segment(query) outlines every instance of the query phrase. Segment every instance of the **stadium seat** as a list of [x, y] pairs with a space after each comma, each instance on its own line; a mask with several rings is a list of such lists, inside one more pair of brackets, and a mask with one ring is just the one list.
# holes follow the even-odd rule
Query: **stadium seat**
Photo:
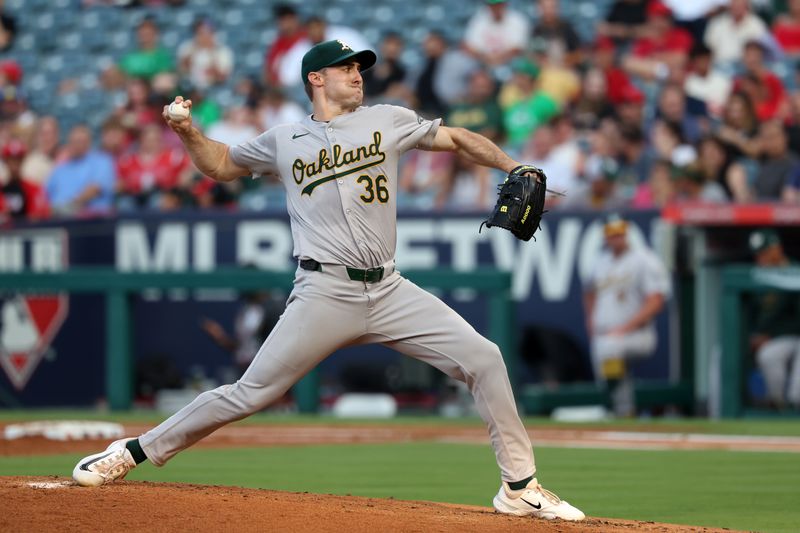
[[325, 19], [331, 24], [335, 25], [342, 24], [345, 19], [345, 12], [343, 8], [339, 6], [331, 6], [325, 10]]
[[239, 67], [243, 67], [247, 73], [260, 73], [262, 68], [264, 56], [263, 52], [257, 51], [253, 51], [246, 54], [243, 59], [243, 64], [239, 65]]
[[241, 27], [245, 22], [245, 16], [242, 10], [237, 9], [233, 9], [224, 14], [223, 21], [225, 26], [230, 27]]
[[60, 35], [58, 39], [58, 45], [61, 50], [72, 51], [72, 52], [82, 50], [83, 46], [82, 32], [78, 31], [72, 31]]
[[176, 49], [180, 45], [183, 40], [182, 35], [180, 31], [176, 29], [169, 28], [161, 32], [161, 44], [166, 47], [170, 49]]
[[173, 19], [175, 24], [181, 27], [190, 28], [194, 22], [196, 17], [195, 13], [191, 11], [185, 11], [181, 10]]
[[[83, 30], [94, 30], [100, 25], [101, 21], [101, 12], [98, 10], [91, 10], [86, 12], [80, 17], [79, 22], [79, 27]], [[108, 25], [110, 21], [107, 18], [103, 17], [103, 21], [104, 25]]]
[[105, 35], [109, 40], [112, 49], [119, 53], [128, 52], [133, 46], [133, 40], [130, 34], [125, 32], [116, 32], [111, 35]]
[[794, 59], [790, 58], [785, 58], [780, 61], [775, 62], [772, 67], [773, 72], [780, 78], [787, 90], [791, 91], [796, 89], [796, 77], [795, 73], [798, 65]]
[[433, 27], [437, 24], [442, 22], [445, 18], [447, 13], [446, 9], [440, 5], [435, 4], [428, 6], [425, 10], [425, 18]]
[[[81, 95], [77, 110], [84, 117], [105, 116], [118, 95], [95, 95], [97, 75], [109, 61], [116, 61], [136, 46], [136, 26], [147, 16], [154, 16], [161, 27], [161, 43], [173, 51], [185, 40], [190, 38], [192, 25], [199, 15], [209, 16], [218, 26], [218, 38], [233, 50], [236, 60], [229, 86], [217, 94], [227, 101], [233, 98], [232, 85], [243, 76], [260, 76], [265, 52], [277, 33], [271, 8], [255, 0], [192, 0], [179, 7], [140, 7], [122, 8], [111, 5], [83, 5], [82, 0], [7, 0], [4, 7], [17, 18], [19, 30], [13, 54], [25, 71], [23, 86], [30, 94], [31, 105], [40, 106], [51, 103], [46, 84], [56, 84], [77, 72], [87, 72], [79, 80]], [[372, 44], [377, 47], [386, 30], [401, 30], [408, 45], [402, 57], [412, 72], [421, 66], [423, 58], [419, 45], [431, 29], [442, 29], [453, 43], [460, 41], [467, 21], [475, 13], [476, 3], [457, 0], [363, 3], [356, 0], [308, 0], [303, 3], [292, 2], [304, 17], [321, 13], [333, 24], [343, 24], [359, 29]], [[577, 0], [561, 2], [562, 14], [572, 22], [583, 38], [591, 35], [595, 24], [603, 15], [613, 0]], [[535, 15], [535, 2], [523, 2], [513, 8]], [[306, 107], [306, 95], [299, 88], [288, 95]], [[788, 83], [792, 72], [783, 64], [782, 77]], [[69, 62], [63, 57], [70, 53]]]

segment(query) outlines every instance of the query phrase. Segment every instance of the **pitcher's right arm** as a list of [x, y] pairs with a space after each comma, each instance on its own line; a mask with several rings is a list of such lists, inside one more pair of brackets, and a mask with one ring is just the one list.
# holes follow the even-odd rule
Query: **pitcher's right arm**
[[[239, 177], [250, 175], [250, 170], [236, 165], [231, 159], [228, 145], [210, 139], [205, 136], [196, 128], [192, 125], [191, 114], [186, 119], [178, 121], [171, 119], [168, 114], [168, 105], [165, 104], [162, 115], [169, 126], [179, 136], [195, 166], [199, 171], [217, 181], [231, 181]], [[175, 101], [191, 109], [191, 100], [183, 100], [182, 96], [177, 96]]]

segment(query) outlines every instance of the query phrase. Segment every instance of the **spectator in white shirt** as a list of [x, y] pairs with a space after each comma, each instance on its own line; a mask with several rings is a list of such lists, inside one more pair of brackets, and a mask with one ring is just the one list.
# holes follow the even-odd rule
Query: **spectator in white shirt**
[[704, 104], [707, 114], [711, 117], [719, 117], [724, 107], [732, 88], [733, 83], [731, 78], [712, 68], [712, 56], [711, 51], [705, 44], [697, 43], [690, 53], [690, 70], [684, 82], [684, 89], [686, 96]]
[[193, 39], [184, 42], [178, 49], [179, 68], [181, 75], [188, 79], [193, 86], [200, 90], [216, 84], [225, 82], [230, 75], [233, 67], [233, 53], [229, 47], [219, 44], [216, 40], [214, 27], [210, 20], [202, 19], [195, 22]]
[[233, 106], [227, 110], [223, 119], [211, 125], [206, 133], [207, 137], [213, 140], [230, 146], [234, 146], [257, 137], [261, 132], [254, 125], [254, 115], [248, 108], [241, 106]]
[[273, 87], [267, 87], [259, 99], [257, 112], [260, 127], [265, 131], [275, 126], [283, 124], [298, 122], [306, 116], [304, 109], [296, 103], [287, 99], [284, 93], [279, 88]]
[[752, 40], [758, 40], [770, 31], [764, 21], [751, 11], [749, 0], [731, 0], [728, 9], [713, 18], [709, 23], [706, 29], [704, 39], [707, 46], [712, 50], [715, 63], [722, 65], [729, 65], [741, 60], [745, 43]]
[[[536, 128], [523, 150], [522, 159], [536, 161], [536, 165], [542, 169], [548, 177], [547, 185], [549, 190], [559, 193], [569, 191], [576, 191], [579, 185], [576, 171], [577, 167], [560, 153], [556, 133], [551, 123], [546, 123]], [[548, 193], [548, 206], [555, 206], [563, 199], [561, 195]]]
[[702, 41], [707, 24], [710, 19], [727, 5], [728, 0], [662, 0], [672, 12], [676, 25], [682, 27], [691, 33], [695, 41]]
[[527, 17], [521, 13], [508, 7], [506, 0], [485, 0], [485, 5], [480, 7], [476, 13], [469, 19], [464, 35], [464, 46], [468, 52], [486, 65], [492, 67], [506, 64], [526, 49], [528, 44], [531, 31]]

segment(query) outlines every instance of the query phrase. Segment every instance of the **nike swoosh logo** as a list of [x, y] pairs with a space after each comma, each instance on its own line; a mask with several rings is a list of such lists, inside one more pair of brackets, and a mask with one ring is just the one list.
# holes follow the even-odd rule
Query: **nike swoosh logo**
[[110, 455], [115, 452], [112, 451], [94, 459], [83, 464], [80, 467], [81, 470], [88, 471], [88, 467], [92, 464]]
[[523, 501], [532, 507], [538, 510], [542, 507], [541, 503], [539, 503], [536, 505], [533, 504], [523, 498], [519, 498]]
[[293, 134], [292, 138], [293, 140], [304, 136], [309, 134], [309, 132], [305, 132], [307, 133], [299, 134]]

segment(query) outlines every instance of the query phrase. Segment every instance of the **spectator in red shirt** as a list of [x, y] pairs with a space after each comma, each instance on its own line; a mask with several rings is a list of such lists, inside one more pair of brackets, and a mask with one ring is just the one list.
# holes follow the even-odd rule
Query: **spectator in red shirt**
[[631, 53], [624, 61], [624, 66], [629, 73], [647, 80], [680, 79], [685, 69], [688, 54], [692, 47], [693, 40], [689, 32], [675, 25], [673, 19], [671, 11], [659, 0], [652, 0], [647, 7], [647, 24], [643, 35], [633, 43]]
[[777, 17], [772, 26], [772, 32], [776, 40], [780, 45], [785, 53], [792, 56], [800, 56], [800, 0], [788, 0], [787, 4], [788, 12]]
[[192, 174], [192, 168], [185, 150], [164, 148], [163, 129], [157, 125], [148, 125], [141, 132], [138, 148], [131, 153], [122, 156], [118, 162], [117, 202], [120, 209], [157, 207], [160, 201], [159, 193], [187, 188]]
[[3, 85], [8, 84], [15, 86], [19, 86], [22, 79], [23, 73], [22, 69], [18, 63], [12, 59], [6, 59], [1, 61], [0, 62], [0, 75], [2, 75]]
[[646, 106], [645, 95], [639, 89], [632, 84], [626, 86], [622, 94], [622, 100], [614, 109], [616, 117], [621, 127], [641, 127], [645, 119], [645, 104]]
[[734, 90], [740, 90], [749, 96], [754, 106], [757, 118], [762, 122], [774, 119], [785, 120], [789, 118], [790, 110], [786, 91], [781, 81], [776, 75], [769, 71], [766, 62], [768, 50], [760, 41], [750, 40], [745, 45], [742, 61], [744, 68], [744, 74], [735, 81]]
[[13, 138], [2, 148], [2, 158], [8, 170], [8, 180], [0, 189], [0, 220], [7, 218], [13, 219], [28, 218], [44, 218], [50, 215], [44, 191], [38, 184], [23, 178], [21, 171], [23, 159], [27, 152], [27, 148], [23, 142]]
[[593, 47], [594, 55], [594, 66], [602, 70], [606, 78], [607, 96], [610, 103], [617, 105], [623, 102], [628, 88], [632, 83], [628, 75], [623, 69], [618, 66], [615, 56], [616, 52], [616, 48], [613, 40], [608, 37], [601, 36], [595, 42]]
[[296, 44], [305, 37], [306, 33], [298, 13], [292, 6], [285, 4], [278, 4], [273, 10], [276, 19], [278, 34], [267, 52], [264, 63], [264, 81], [266, 85], [280, 85], [279, 67], [284, 55]]

